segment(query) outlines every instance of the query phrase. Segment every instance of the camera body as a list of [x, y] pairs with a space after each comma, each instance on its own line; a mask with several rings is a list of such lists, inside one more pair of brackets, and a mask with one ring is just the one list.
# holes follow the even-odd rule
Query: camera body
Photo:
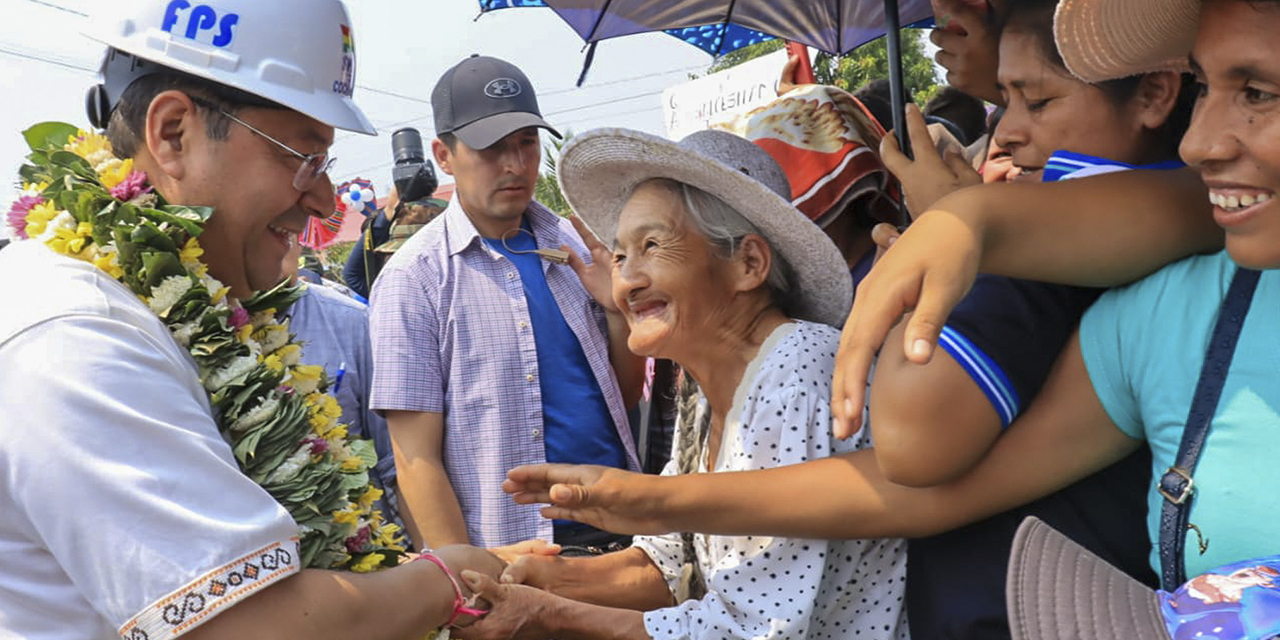
[[438, 180], [432, 165], [426, 158], [421, 135], [417, 129], [407, 126], [392, 133], [392, 147], [394, 160], [393, 181], [401, 202], [413, 202], [431, 197], [438, 186]]

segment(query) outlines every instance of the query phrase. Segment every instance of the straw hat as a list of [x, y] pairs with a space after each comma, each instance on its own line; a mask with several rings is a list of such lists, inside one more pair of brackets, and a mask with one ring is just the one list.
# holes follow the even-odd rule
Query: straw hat
[[1280, 632], [1280, 555], [1251, 558], [1216, 567], [1167, 592], [1150, 589], [1035, 517], [1027, 517], [1015, 532], [1007, 575], [1006, 596], [1010, 627], [1014, 640], [1163, 640], [1194, 638], [1222, 640], [1263, 640], [1277, 637]]
[[796, 276], [793, 314], [798, 318], [841, 327], [852, 302], [852, 282], [846, 262], [830, 239], [789, 202], [790, 186], [786, 175], [766, 151], [745, 139], [725, 131], [699, 131], [676, 143], [643, 132], [603, 127], [574, 137], [565, 145], [558, 161], [558, 177], [568, 203], [606, 245], [612, 245], [621, 210], [637, 185], [651, 178], [665, 178], [690, 185], [717, 196], [759, 229], [774, 250], [792, 266]]
[[1056, 43], [1068, 69], [1080, 79], [1091, 83], [1157, 71], [1189, 71], [1188, 57], [1197, 34], [1201, 7], [1201, 0], [1061, 0], [1056, 11], [1054, 29]]

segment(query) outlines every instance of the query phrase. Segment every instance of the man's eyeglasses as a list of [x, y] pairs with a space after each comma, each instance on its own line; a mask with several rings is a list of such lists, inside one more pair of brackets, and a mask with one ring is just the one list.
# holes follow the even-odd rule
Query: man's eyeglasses
[[233, 115], [218, 105], [204, 99], [191, 96], [192, 100], [199, 105], [217, 112], [276, 145], [302, 161], [294, 177], [292, 186], [299, 191], [305, 192], [313, 185], [319, 176], [328, 172], [332, 167], [336, 159], [330, 156], [328, 151], [307, 154], [303, 154], [241, 119]]

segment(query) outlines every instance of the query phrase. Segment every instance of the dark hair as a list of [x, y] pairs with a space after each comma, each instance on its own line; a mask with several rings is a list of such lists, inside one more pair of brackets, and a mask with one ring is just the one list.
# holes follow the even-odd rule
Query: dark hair
[[[1045, 61], [1059, 69], [1063, 75], [1074, 77], [1067, 68], [1054, 40], [1053, 23], [1058, 0], [1018, 0], [1008, 3], [1000, 20], [999, 27], [1002, 35], [1010, 30], [1031, 36], [1035, 41]], [[1163, 158], [1177, 158], [1180, 141], [1189, 126], [1196, 93], [1192, 78], [1184, 73], [1180, 91], [1173, 107], [1163, 125], [1152, 132], [1153, 151]], [[1135, 96], [1145, 76], [1144, 74], [1100, 82], [1090, 85], [1100, 89], [1113, 105], [1122, 106]]]
[[[177, 90], [208, 102], [213, 102], [227, 112], [233, 114], [246, 107], [278, 109], [288, 109], [282, 105], [228, 86], [172, 69], [164, 69], [138, 78], [124, 91], [110, 118], [106, 130], [106, 135], [115, 155], [123, 159], [134, 157], [143, 140], [146, 116], [152, 102], [158, 95], [166, 91]], [[216, 110], [208, 108], [196, 101], [196, 109], [204, 113], [206, 134], [213, 140], [226, 140], [231, 121]]]
[[986, 110], [981, 100], [953, 87], [944, 86], [928, 102], [923, 110], [923, 115], [941, 118], [956, 125], [962, 134], [962, 144], [970, 144], [982, 136], [986, 130]]
[[456, 151], [456, 147], [458, 139], [455, 134], [448, 132], [437, 134], [437, 138], [451, 151]]
[[[852, 93], [863, 105], [886, 131], [893, 127], [893, 114], [890, 82], [886, 79], [878, 79], [867, 83]], [[904, 86], [905, 102], [910, 103], [914, 101], [909, 89]]]

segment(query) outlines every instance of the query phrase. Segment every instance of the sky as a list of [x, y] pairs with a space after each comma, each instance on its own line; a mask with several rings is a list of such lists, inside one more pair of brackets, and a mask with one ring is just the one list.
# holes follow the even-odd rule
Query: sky
[[[549, 9], [509, 9], [479, 15], [477, 0], [346, 0], [355, 36], [357, 67], [355, 99], [379, 130], [377, 137], [338, 131], [331, 153], [338, 159], [331, 175], [336, 183], [358, 175], [373, 180], [380, 196], [389, 188], [392, 163], [390, 133], [402, 126], [418, 127], [427, 141], [434, 136], [429, 101], [434, 83], [446, 69], [474, 52], [514, 62], [528, 75], [537, 92], [544, 117], [557, 128], [576, 132], [603, 126], [621, 126], [663, 135], [661, 93], [664, 88], [687, 80], [690, 73], [703, 73], [712, 61], [710, 56], [665, 34], [643, 34], [601, 43], [584, 87], [574, 88], [584, 57], [581, 39]], [[6, 96], [0, 109], [0, 173], [14, 177], [27, 150], [19, 132], [32, 124], [49, 119], [87, 126], [83, 95], [94, 81], [103, 46], [81, 35], [91, 13], [112, 0], [0, 0], [0, 95]], [[0, 194], [7, 203], [15, 190], [7, 179]]]

